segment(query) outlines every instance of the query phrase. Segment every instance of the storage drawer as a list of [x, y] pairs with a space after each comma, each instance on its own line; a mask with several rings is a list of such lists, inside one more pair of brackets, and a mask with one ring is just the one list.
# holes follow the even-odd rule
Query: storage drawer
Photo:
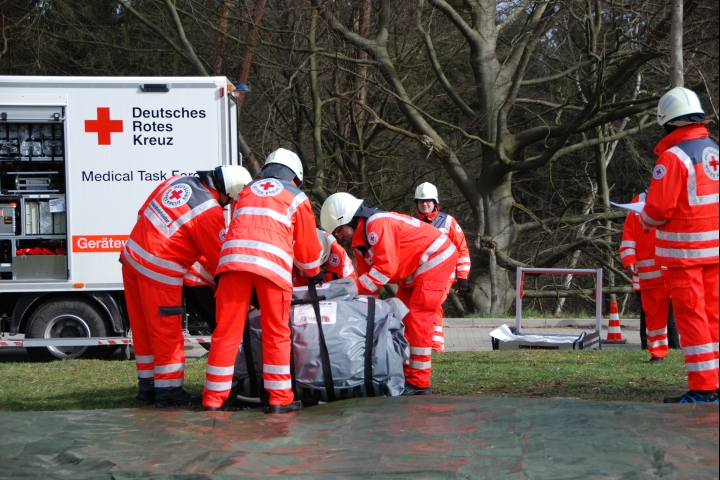
[[17, 206], [13, 203], [0, 203], [0, 235], [12, 236], [17, 235], [16, 216]]
[[38, 280], [67, 279], [66, 255], [37, 255], [35, 256], [18, 256], [13, 259], [12, 266], [13, 277], [18, 280]]

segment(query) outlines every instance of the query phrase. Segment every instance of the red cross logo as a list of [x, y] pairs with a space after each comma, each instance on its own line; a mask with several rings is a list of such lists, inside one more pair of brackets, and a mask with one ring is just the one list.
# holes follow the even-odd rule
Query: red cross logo
[[284, 189], [284, 188], [281, 182], [269, 179], [264, 181], [264, 183], [253, 183], [251, 187], [252, 192], [256, 195], [264, 197], [269, 196], [275, 196], [281, 193]]
[[179, 199], [182, 197], [183, 193], [183, 191], [181, 190], [174, 190], [170, 195], [170, 199], [174, 200]]
[[720, 163], [716, 157], [714, 156], [713, 155], [708, 163], [713, 169], [713, 171], [717, 171], [720, 164]]
[[111, 133], [118, 133], [123, 132], [123, 120], [110, 120], [110, 109], [107, 107], [97, 107], [97, 120], [85, 120], [85, 133], [98, 133], [98, 145], [111, 145]]

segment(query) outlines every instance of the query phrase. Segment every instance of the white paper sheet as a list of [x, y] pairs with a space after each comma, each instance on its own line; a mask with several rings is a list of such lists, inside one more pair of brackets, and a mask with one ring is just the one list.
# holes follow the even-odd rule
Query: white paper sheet
[[489, 333], [490, 336], [504, 342], [520, 341], [533, 342], [556, 343], [567, 343], [571, 344], [578, 340], [579, 337], [569, 336], [562, 336], [558, 335], [554, 336], [547, 336], [539, 334], [527, 334], [517, 335], [513, 334], [507, 325], [503, 325]]
[[60, 198], [50, 199], [49, 202], [49, 212], [54, 213], [65, 212], [65, 197], [58, 197]]
[[626, 210], [635, 212], [639, 214], [644, 209], [645, 202], [640, 202], [625, 204], [618, 204], [610, 201], [610, 205], [619, 208]]

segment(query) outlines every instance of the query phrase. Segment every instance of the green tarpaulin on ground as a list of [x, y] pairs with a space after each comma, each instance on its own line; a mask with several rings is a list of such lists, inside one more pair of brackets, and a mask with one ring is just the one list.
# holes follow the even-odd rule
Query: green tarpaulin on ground
[[569, 399], [532, 399], [434, 396], [359, 399], [318, 406], [290, 415], [266, 415], [258, 411], [208, 412], [148, 408], [86, 411], [0, 413], [0, 478], [134, 478], [191, 479], [263, 476], [330, 478], [344, 477], [433, 478], [506, 478], [559, 479], [582, 478], [718, 478], [718, 407], [615, 402], [593, 402]]

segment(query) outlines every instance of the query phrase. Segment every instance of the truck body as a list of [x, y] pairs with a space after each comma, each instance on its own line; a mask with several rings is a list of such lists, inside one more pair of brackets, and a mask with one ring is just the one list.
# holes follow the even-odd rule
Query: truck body
[[[158, 183], [175, 175], [194, 175], [197, 170], [210, 170], [219, 165], [239, 164], [237, 145], [237, 111], [230, 82], [224, 77], [38, 77], [0, 76], [0, 334], [24, 334], [31, 356], [39, 359], [105, 356], [110, 344], [128, 345], [129, 324], [125, 310], [119, 254], [136, 221], [139, 208]], [[93, 343], [93, 339], [103, 339], [109, 343]]]

